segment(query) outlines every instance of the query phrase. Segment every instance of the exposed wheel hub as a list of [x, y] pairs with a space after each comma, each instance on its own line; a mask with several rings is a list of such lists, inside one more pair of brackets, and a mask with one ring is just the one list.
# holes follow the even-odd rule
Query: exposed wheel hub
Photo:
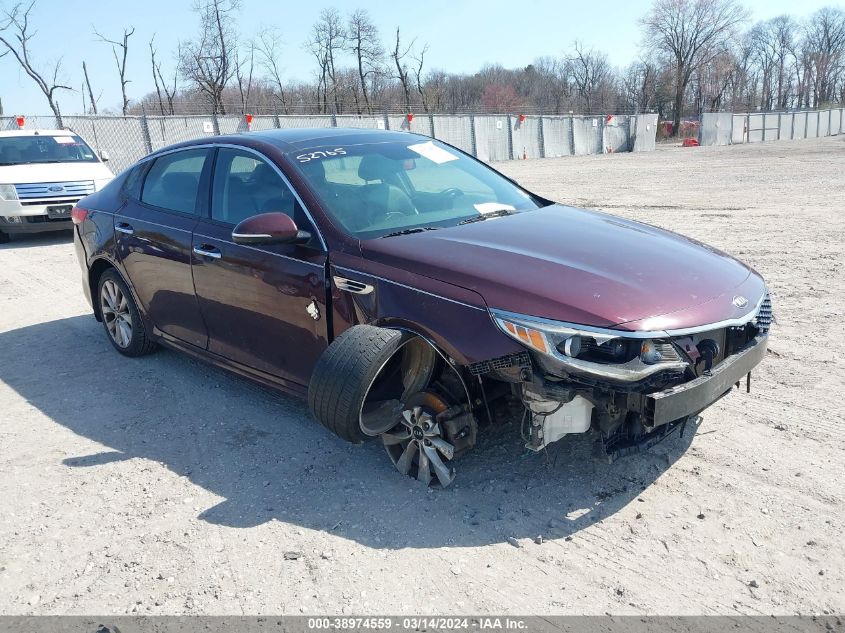
[[409, 397], [404, 409], [401, 413], [399, 424], [381, 436], [386, 450], [392, 461], [400, 473], [413, 477], [427, 485], [435, 483], [443, 487], [447, 486], [454, 480], [455, 472], [448, 463], [455, 457], [455, 446], [445, 438], [444, 429], [437, 420], [437, 415], [448, 408], [445, 402], [433, 394], [426, 392], [420, 392]]

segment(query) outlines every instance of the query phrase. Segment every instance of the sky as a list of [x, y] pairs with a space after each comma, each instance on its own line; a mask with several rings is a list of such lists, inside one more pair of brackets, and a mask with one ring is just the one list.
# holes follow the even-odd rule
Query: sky
[[[345, 13], [366, 7], [388, 43], [399, 25], [404, 36], [429, 45], [425, 66], [468, 74], [489, 63], [522, 68], [539, 56], [561, 56], [572, 49], [574, 40], [605, 52], [614, 66], [624, 67], [639, 54], [640, 29], [637, 20], [646, 13], [651, 3], [644, 0], [595, 2], [552, 0], [395, 0], [389, 1], [337, 0], [333, 1], [243, 0], [238, 25], [243, 37], [253, 37], [263, 26], [274, 26], [283, 38], [282, 65], [286, 79], [308, 80], [316, 66], [302, 45], [322, 8], [332, 6]], [[121, 38], [124, 27], [134, 26], [136, 30], [130, 41], [127, 69], [129, 98], [138, 98], [154, 89], [147, 45], [153, 36], [163, 66], [173, 68], [177, 42], [194, 36], [199, 22], [192, 9], [195, 0], [112, 0], [38, 0], [30, 19], [38, 34], [30, 42], [31, 57], [39, 68], [47, 68], [58, 59], [62, 60], [61, 80], [75, 88], [75, 92], [60, 91], [58, 101], [65, 115], [82, 111], [82, 64], [85, 60], [100, 110], [119, 111], [121, 100], [117, 70], [109, 46], [97, 41], [92, 32], [94, 28], [113, 40]], [[5, 115], [50, 113], [46, 100], [32, 80], [21, 71], [10, 54], [0, 59], [0, 97]], [[841, 0], [744, 0], [755, 21], [787, 13], [802, 19], [823, 6], [842, 6]], [[0, 8], [10, 8], [16, 0], [0, 0]]]

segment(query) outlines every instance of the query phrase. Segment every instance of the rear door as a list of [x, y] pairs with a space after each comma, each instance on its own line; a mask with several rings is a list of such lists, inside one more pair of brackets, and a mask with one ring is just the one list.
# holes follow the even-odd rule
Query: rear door
[[[327, 254], [302, 205], [276, 167], [255, 152], [231, 148], [218, 148], [213, 178], [211, 213], [196, 224], [193, 240], [193, 276], [200, 309], [209, 334], [208, 347], [210, 351], [243, 365], [301, 385], [306, 385], [317, 359], [327, 345], [327, 322], [325, 269]], [[312, 232], [312, 242], [302, 245], [243, 246], [232, 242], [231, 234], [237, 223], [253, 215], [277, 210], [291, 215], [299, 228]]]
[[207, 334], [195, 295], [191, 269], [192, 251], [192, 232], [199, 218], [199, 211], [207, 197], [199, 195], [204, 182], [206, 192], [211, 164], [211, 150], [206, 148], [179, 150], [156, 158], [148, 168], [136, 195], [129, 194], [127, 202], [113, 219], [119, 256], [143, 309], [158, 330], [181, 341], [203, 348], [207, 346]]

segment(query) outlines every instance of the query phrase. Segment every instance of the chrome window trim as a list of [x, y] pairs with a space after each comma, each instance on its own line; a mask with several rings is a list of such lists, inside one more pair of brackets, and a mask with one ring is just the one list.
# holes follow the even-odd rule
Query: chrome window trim
[[395, 285], [420, 293], [476, 310], [484, 312], [489, 312], [486, 308], [479, 307], [439, 295], [389, 279], [368, 273], [340, 266], [335, 266], [335, 270], [340, 270], [378, 280]]
[[[269, 164], [282, 179], [300, 205], [313, 226], [315, 232], [318, 238], [323, 251], [328, 253], [328, 248], [319, 227], [310, 211], [290, 181], [275, 163], [265, 155], [257, 150], [246, 146], [238, 145], [231, 143], [212, 142], [186, 146], [156, 152], [139, 160], [135, 165], [139, 165], [169, 154], [185, 150], [208, 148], [206, 149], [226, 148], [244, 151], [255, 155]], [[198, 216], [200, 220], [213, 220], [213, 218], [206, 218]]]
[[756, 317], [768, 293], [765, 291], [753, 309], [744, 316], [703, 325], [686, 328], [644, 331], [629, 331], [585, 325], [574, 323], [554, 320], [491, 308], [490, 312], [493, 319], [498, 318], [513, 319], [537, 323], [549, 329], [560, 328], [575, 329], [618, 338], [641, 339], [650, 339], [683, 336], [720, 329], [745, 325]]

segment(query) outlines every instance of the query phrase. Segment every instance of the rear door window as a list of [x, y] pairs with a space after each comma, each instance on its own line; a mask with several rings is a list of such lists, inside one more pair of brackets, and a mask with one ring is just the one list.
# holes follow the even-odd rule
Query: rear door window
[[141, 195], [141, 201], [146, 204], [163, 209], [189, 214], [196, 213], [200, 180], [210, 152], [206, 149], [195, 149], [176, 152], [157, 158], [148, 171]]

